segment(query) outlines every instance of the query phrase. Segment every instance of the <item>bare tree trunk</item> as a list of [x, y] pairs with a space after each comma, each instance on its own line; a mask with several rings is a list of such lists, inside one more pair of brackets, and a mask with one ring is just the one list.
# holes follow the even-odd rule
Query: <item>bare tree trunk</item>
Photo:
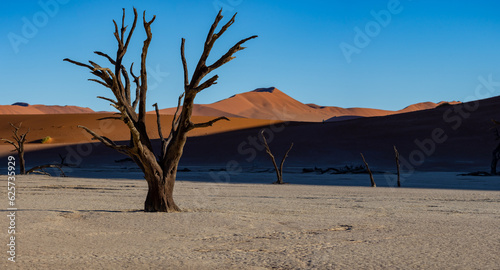
[[394, 147], [395, 155], [397, 170], [397, 186], [400, 187], [401, 187], [400, 176], [400, 166], [399, 153], [395, 145]]
[[157, 176], [154, 181], [149, 180], [148, 183], [152, 183], [149, 185], [147, 196], [145, 201], [144, 210], [147, 212], [178, 212], [182, 210], [175, 204], [173, 197], [173, 192], [175, 180], [175, 175], [171, 174], [166, 177], [161, 178]]
[[20, 174], [24, 175], [25, 174], [26, 174], [25, 164], [24, 153], [24, 149], [22, 149], [18, 154], [19, 158], [20, 170]]
[[364, 157], [362, 153], [361, 152], [361, 156], [368, 172], [370, 177], [371, 185], [371, 187], [376, 187], [376, 184], [374, 180], [373, 175]]

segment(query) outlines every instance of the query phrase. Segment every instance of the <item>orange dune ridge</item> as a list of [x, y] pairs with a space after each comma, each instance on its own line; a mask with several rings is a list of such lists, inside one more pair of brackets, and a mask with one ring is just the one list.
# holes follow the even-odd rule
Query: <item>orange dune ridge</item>
[[[321, 106], [314, 104], [304, 104], [294, 99], [283, 92], [273, 87], [268, 88], [262, 88], [240, 94], [235, 95], [231, 97], [211, 104], [196, 104], [194, 108], [193, 115], [204, 116], [221, 116], [238, 117], [256, 119], [278, 119], [286, 121], [300, 121], [311, 122], [334, 121], [363, 117], [382, 116], [436, 108], [436, 107], [449, 102], [442, 102], [438, 103], [428, 102], [419, 103], [411, 105], [399, 111], [394, 111], [365, 108], [345, 108], [330, 106]], [[160, 110], [160, 114], [174, 114], [176, 107]], [[460, 102], [450, 102], [450, 104], [457, 104]], [[154, 114], [154, 111], [149, 112]]]
[[30, 105], [26, 103], [16, 103], [12, 105], [0, 105], [0, 115], [21, 114], [29, 115], [36, 114], [70, 114], [91, 113], [95, 113], [92, 109], [84, 107], [73, 106], [41, 105]]

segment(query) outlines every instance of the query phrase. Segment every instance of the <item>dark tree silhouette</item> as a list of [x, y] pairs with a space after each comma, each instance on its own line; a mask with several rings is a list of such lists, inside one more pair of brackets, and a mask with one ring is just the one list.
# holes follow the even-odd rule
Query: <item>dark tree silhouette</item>
[[376, 184], [374, 180], [372, 172], [369, 167], [368, 164], [365, 159], [364, 155], [361, 152], [360, 154], [366, 167], [366, 169], [369, 174], [371, 183], [371, 187], [376, 187]]
[[262, 129], [261, 134], [266, 152], [270, 157], [273, 163], [277, 176], [277, 181], [273, 183], [276, 184], [284, 184], [283, 179], [283, 167], [285, 160], [293, 146], [292, 142], [290, 146], [283, 157], [279, 168], [278, 167], [274, 156], [271, 151], [269, 147], [266, 139], [264, 135], [264, 129], [263, 131]]
[[[180, 51], [184, 74], [184, 92], [179, 96], [177, 109], [174, 115], [168, 137], [164, 138], [157, 104], [153, 105], [156, 111], [158, 132], [161, 140], [161, 147], [155, 156], [150, 138], [146, 131], [146, 99], [148, 87], [147, 80], [146, 60], [149, 46], [152, 38], [151, 25], [155, 21], [155, 16], [150, 20], [146, 21], [146, 12], [143, 13], [143, 26], [147, 36], [143, 44], [141, 57], [140, 72], [137, 77], [133, 72], [133, 62], [129, 69], [131, 78], [122, 62], [135, 28], [138, 16], [134, 7], [134, 19], [131, 29], [126, 36], [127, 26], [124, 26], [125, 14], [124, 9], [120, 29], [114, 20], [115, 35], [118, 45], [117, 53], [114, 59], [107, 54], [97, 51], [96, 54], [105, 58], [110, 62], [112, 69], [103, 67], [89, 60], [90, 65], [68, 59], [63, 60], [89, 69], [93, 74], [102, 80], [90, 79], [110, 89], [115, 98], [99, 97], [110, 102], [120, 112], [120, 118], [129, 128], [131, 135], [130, 145], [118, 145], [107, 137], [102, 136], [83, 126], [79, 126], [105, 145], [129, 156], [140, 167], [148, 184], [148, 192], [143, 209], [147, 212], [175, 212], [180, 211], [173, 198], [174, 185], [179, 161], [182, 155], [188, 132], [196, 128], [208, 127], [221, 120], [230, 120], [225, 117], [220, 117], [204, 123], [195, 123], [191, 121], [194, 99], [198, 93], [217, 83], [218, 74], [202, 82], [205, 76], [235, 58], [233, 54], [244, 49], [241, 45], [258, 36], [252, 36], [239, 41], [214, 63], [207, 65], [206, 61], [215, 43], [234, 22], [236, 14], [217, 32], [215, 32], [219, 23], [223, 17], [220, 11], [210, 29], [204, 44], [203, 52], [190, 79], [185, 54], [185, 39], [182, 39]], [[135, 84], [135, 99], [133, 100], [131, 94], [131, 84]]]
[[400, 176], [400, 156], [399, 152], [396, 147], [397, 146], [393, 146], [395, 154], [395, 158], [397, 170], [397, 186], [400, 187], [401, 187]]
[[60, 176], [65, 177], [67, 177], [62, 169], [62, 165], [58, 164], [44, 164], [46, 165], [42, 165], [36, 166], [30, 169], [26, 172], [26, 174], [37, 173], [39, 174], [51, 176], [51, 174], [44, 171], [46, 170], [43, 169], [50, 168], [55, 168], [59, 169], [60, 173]]
[[[490, 174], [492, 175], [496, 175], [497, 173], [497, 166], [498, 162], [500, 159], [500, 143], [498, 143], [498, 144], [494, 149], [492, 152], [492, 156], [491, 169]], [[500, 122], [496, 121], [492, 119], [492, 123], [493, 122], [495, 126], [493, 127], [495, 131], [495, 140], [500, 140], [500, 135], [496, 126], [500, 125]]]
[[22, 123], [22, 122], [17, 126], [13, 125], [15, 124], [9, 123], [12, 126], [13, 130], [13, 134], [12, 138], [15, 140], [13, 141], [6, 139], [0, 139], [0, 140], [10, 144], [14, 146], [15, 148], [14, 152], [15, 151], [17, 151], [20, 165], [20, 174], [26, 174], [25, 164], [24, 153], [24, 144], [26, 141], [26, 137], [30, 130], [28, 127], [28, 129], [25, 133], [21, 134], [20, 134], [19, 130], [21, 129]]
[[18, 155], [20, 167], [20, 173], [21, 175], [33, 173], [38, 173], [51, 176], [51, 175], [43, 170], [46, 168], [57, 168], [61, 171], [61, 176], [66, 176], [63, 171], [61, 165], [50, 164], [40, 165], [30, 169], [26, 170], [25, 166], [24, 149], [24, 144], [26, 141], [26, 137], [30, 130], [29, 128], [25, 133], [21, 134], [20, 135], [19, 131], [22, 125], [22, 121], [17, 127], [11, 123], [9, 123], [13, 128], [13, 136], [14, 141], [6, 139], [0, 139], [0, 141], [3, 141], [12, 145], [16, 148], [12, 151], [18, 151]]

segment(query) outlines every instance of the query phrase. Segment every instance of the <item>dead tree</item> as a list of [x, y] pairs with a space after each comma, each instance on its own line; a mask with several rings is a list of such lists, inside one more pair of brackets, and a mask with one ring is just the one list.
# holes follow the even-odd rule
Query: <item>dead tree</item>
[[17, 151], [19, 160], [20, 168], [20, 174], [26, 174], [25, 164], [24, 153], [24, 144], [26, 141], [26, 137], [30, 130], [29, 128], [25, 133], [21, 134], [20, 135], [19, 131], [22, 125], [22, 123], [19, 124], [19, 126], [16, 126], [11, 123], [8, 123], [12, 126], [13, 130], [13, 134], [12, 138], [15, 140], [13, 141], [6, 139], [0, 139], [0, 140], [10, 144], [14, 146], [15, 148], [14, 152], [15, 151]]
[[373, 175], [365, 159], [365, 158], [361, 152], [360, 154], [366, 167], [367, 171], [369, 174], [371, 183], [371, 187], [376, 187], [376, 184], [374, 180]]
[[400, 157], [399, 153], [396, 147], [397, 146], [392, 146], [394, 147], [395, 157], [396, 164], [397, 170], [397, 186], [400, 187], [401, 187], [400, 176], [400, 161], [399, 157]]
[[[495, 175], [497, 174], [497, 170], [496, 170], [498, 162], [500, 159], [500, 142], [493, 151], [492, 154], [491, 169], [490, 173], [491, 175]], [[495, 127], [493, 127], [495, 131], [495, 140], [500, 140], [500, 135], [496, 126], [500, 125], [500, 122], [498, 122], [494, 120], [491, 121], [494, 123]]]
[[26, 174], [37, 173], [39, 174], [51, 176], [51, 174], [46, 172], [44, 169], [47, 168], [55, 168], [59, 169], [60, 173], [60, 176], [65, 177], [67, 177], [62, 169], [62, 166], [58, 164], [44, 164], [46, 165], [42, 165], [36, 166], [30, 169], [26, 172]]
[[[121, 120], [126, 124], [130, 131], [131, 139], [129, 145], [118, 145], [107, 137], [102, 136], [83, 126], [79, 126], [105, 145], [129, 156], [140, 167], [148, 184], [148, 191], [144, 206], [145, 212], [175, 212], [180, 211], [173, 198], [174, 185], [179, 161], [182, 155], [188, 132], [196, 128], [208, 127], [221, 120], [230, 120], [225, 117], [220, 117], [204, 123], [192, 123], [191, 118], [194, 100], [197, 94], [215, 84], [218, 78], [218, 74], [202, 82], [205, 76], [235, 58], [233, 54], [244, 49], [241, 45], [258, 36], [252, 36], [239, 41], [214, 63], [207, 65], [206, 61], [215, 43], [234, 22], [236, 14], [217, 32], [215, 32], [219, 23], [223, 17], [220, 11], [210, 29], [205, 41], [202, 54], [190, 79], [189, 80], [188, 66], [185, 56], [185, 38], [181, 41], [180, 52], [184, 74], [184, 92], [179, 96], [177, 108], [172, 121], [169, 136], [164, 138], [158, 108], [155, 103], [158, 131], [161, 142], [160, 149], [155, 154], [146, 128], [146, 99], [148, 87], [147, 80], [146, 60], [149, 46], [152, 38], [151, 25], [155, 19], [154, 15], [151, 20], [146, 21], [146, 12], [143, 13], [143, 26], [147, 36], [143, 44], [141, 57], [140, 72], [137, 76], [133, 73], [133, 62], [129, 69], [132, 79], [130, 78], [126, 67], [122, 63], [137, 22], [138, 16], [134, 7], [134, 20], [129, 32], [124, 24], [125, 20], [125, 9], [122, 16], [121, 28], [114, 22], [114, 35], [119, 45], [114, 59], [107, 54], [98, 51], [94, 53], [107, 59], [113, 68], [105, 68], [91, 61], [87, 64], [67, 59], [63, 60], [89, 69], [92, 74], [101, 79], [89, 79], [110, 89], [115, 98], [97, 97], [110, 102], [119, 112]], [[131, 90], [131, 85], [135, 83], [135, 99], [132, 99]]]
[[263, 131], [262, 129], [261, 134], [266, 152], [270, 157], [273, 163], [277, 176], [277, 181], [272, 184], [284, 184], [283, 179], [283, 167], [285, 160], [293, 146], [292, 142], [290, 146], [283, 157], [279, 168], [278, 167], [274, 156], [271, 151], [269, 147], [266, 139], [264, 135], [264, 129]]

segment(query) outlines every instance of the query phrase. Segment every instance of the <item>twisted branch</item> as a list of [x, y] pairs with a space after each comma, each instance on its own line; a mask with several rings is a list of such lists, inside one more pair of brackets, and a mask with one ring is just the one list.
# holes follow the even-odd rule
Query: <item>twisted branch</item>
[[84, 126], [79, 125], [76, 127], [84, 129], [87, 132], [106, 146], [114, 149], [125, 154], [129, 154], [129, 153], [131, 149], [129, 146], [123, 145], [118, 145], [113, 141], [105, 136], [101, 136], [95, 133], [95, 132]]
[[200, 128], [213, 126], [213, 124], [219, 121], [223, 120], [230, 121], [227, 117], [223, 116], [222, 116], [207, 122], [201, 123], [197, 123], [195, 124], [191, 123], [191, 127], [190, 129]]

